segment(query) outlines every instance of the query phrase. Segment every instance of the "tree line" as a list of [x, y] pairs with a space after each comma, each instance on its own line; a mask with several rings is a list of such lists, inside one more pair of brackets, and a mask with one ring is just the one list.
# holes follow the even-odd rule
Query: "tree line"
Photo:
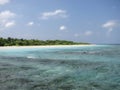
[[20, 39], [8, 37], [9, 38], [2, 38], [1, 36], [0, 41], [0, 46], [26, 46], [39, 45], [77, 45], [84, 44], [88, 44], [90, 43], [77, 42], [62, 40], [44, 40], [46, 41], [42, 40], [30, 39], [31, 40], [25, 39]]

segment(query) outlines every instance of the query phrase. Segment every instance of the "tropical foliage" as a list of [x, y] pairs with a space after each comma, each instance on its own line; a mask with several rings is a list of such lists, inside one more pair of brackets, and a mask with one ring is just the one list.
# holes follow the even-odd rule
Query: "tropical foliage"
[[9, 38], [0, 38], [0, 46], [26, 46], [39, 45], [72, 45], [85, 44], [89, 44], [87, 43], [80, 43], [71, 41], [61, 40], [45, 40], [47, 41], [40, 40], [30, 39], [32, 40], [22, 39], [13, 38], [7, 37]]

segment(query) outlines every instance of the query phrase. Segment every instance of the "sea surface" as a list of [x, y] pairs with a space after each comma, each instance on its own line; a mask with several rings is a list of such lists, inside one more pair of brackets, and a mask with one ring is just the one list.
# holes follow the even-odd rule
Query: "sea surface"
[[4, 49], [0, 49], [0, 90], [120, 90], [120, 45], [97, 45], [93, 46], [88, 46], [66, 47], [38, 48], [16, 48]]

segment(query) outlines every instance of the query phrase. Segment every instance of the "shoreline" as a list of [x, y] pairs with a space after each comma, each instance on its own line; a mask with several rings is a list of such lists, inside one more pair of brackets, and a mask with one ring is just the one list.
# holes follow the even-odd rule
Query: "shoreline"
[[80, 47], [93, 46], [97, 46], [95, 44], [91, 44], [89, 45], [48, 45], [34, 46], [0, 46], [0, 49], [5, 49], [18, 48], [53, 48], [60, 47], [58, 48], [63, 47]]

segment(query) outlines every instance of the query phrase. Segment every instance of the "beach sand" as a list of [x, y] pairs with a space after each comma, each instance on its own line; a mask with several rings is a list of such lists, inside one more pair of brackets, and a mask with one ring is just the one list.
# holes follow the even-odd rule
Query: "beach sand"
[[95, 46], [95, 44], [90, 44], [92, 45], [48, 45], [44, 46], [46, 45], [42, 46], [0, 46], [0, 49], [7, 49], [20, 48], [54, 48], [59, 47], [57, 48], [66, 47], [84, 47]]

